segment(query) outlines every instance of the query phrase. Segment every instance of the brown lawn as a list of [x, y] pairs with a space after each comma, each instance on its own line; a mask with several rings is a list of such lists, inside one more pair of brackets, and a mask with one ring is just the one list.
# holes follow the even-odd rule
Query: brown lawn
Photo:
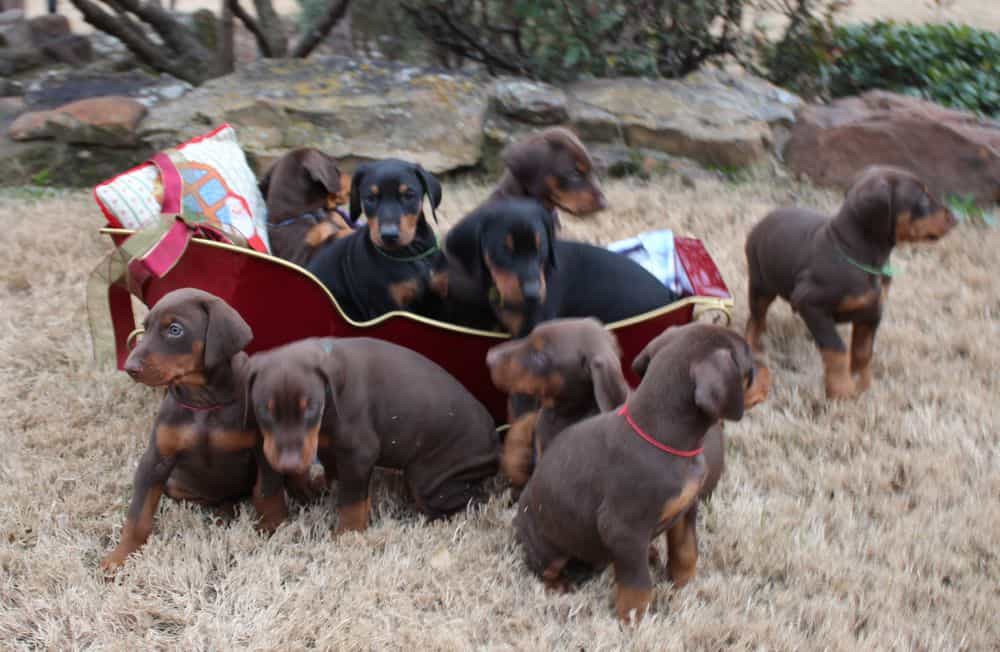
[[[832, 405], [822, 399], [820, 360], [801, 321], [782, 305], [773, 310], [768, 344], [776, 381], [772, 399], [729, 427], [727, 474], [700, 524], [699, 574], [687, 588], [676, 592], [660, 575], [651, 618], [635, 629], [622, 629], [613, 616], [610, 572], [566, 596], [548, 595], [526, 569], [511, 535], [512, 510], [505, 492], [466, 515], [429, 526], [377, 480], [376, 521], [368, 533], [330, 540], [335, 517], [326, 505], [300, 508], [270, 540], [255, 535], [247, 508], [229, 525], [215, 525], [207, 512], [165, 500], [151, 542], [109, 585], [97, 573], [98, 559], [116, 542], [130, 491], [131, 477], [157, 406], [158, 392], [134, 384], [123, 374], [93, 367], [85, 323], [84, 280], [108, 246], [96, 233], [100, 216], [86, 192], [38, 194], [0, 191], [0, 223], [6, 248], [0, 264], [0, 634], [2, 649], [155, 649], [518, 650], [811, 649], [988, 650], [1000, 642], [1000, 448], [997, 437], [1000, 387], [1000, 230], [963, 224], [941, 243], [898, 251], [893, 262], [901, 268], [877, 342], [874, 389], [855, 402]], [[668, 227], [704, 238], [737, 298], [735, 327], [745, 324], [743, 237], [752, 223], [774, 206], [793, 203], [834, 210], [839, 198], [766, 171], [742, 183], [707, 183], [692, 191], [671, 178], [607, 184], [613, 210], [588, 223], [566, 221], [569, 234], [603, 242], [647, 229]], [[487, 185], [446, 186], [444, 215], [453, 221], [487, 194]]]

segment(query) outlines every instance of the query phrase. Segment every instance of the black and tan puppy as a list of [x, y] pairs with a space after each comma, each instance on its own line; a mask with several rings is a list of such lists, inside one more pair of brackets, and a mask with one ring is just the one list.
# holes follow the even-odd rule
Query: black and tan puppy
[[585, 146], [574, 133], [564, 127], [552, 127], [541, 131], [507, 147], [500, 155], [507, 168], [489, 199], [522, 198], [532, 198], [542, 203], [548, 211], [553, 211], [558, 208], [577, 216], [589, 215], [607, 208], [607, 201], [593, 170], [593, 162]]
[[306, 265], [320, 246], [329, 240], [348, 236], [354, 231], [337, 207], [347, 203], [350, 189], [350, 177], [339, 170], [336, 160], [315, 148], [299, 148], [289, 152], [277, 160], [260, 179], [259, 187], [265, 199], [268, 212], [268, 232], [272, 254], [299, 265]]
[[308, 339], [253, 356], [250, 362], [250, 396], [256, 421], [262, 434], [264, 455], [275, 471], [296, 474], [305, 470], [317, 454], [328, 474], [338, 480], [337, 505], [340, 518], [337, 532], [366, 529], [370, 513], [370, 482], [375, 466], [402, 470], [408, 487], [419, 509], [431, 518], [443, 517], [462, 509], [482, 493], [482, 483], [497, 472], [497, 441], [493, 421], [486, 409], [462, 385], [439, 366], [414, 351], [380, 340], [366, 338]]
[[393, 310], [417, 310], [426, 297], [434, 261], [439, 252], [437, 239], [423, 212], [424, 197], [429, 199], [433, 212], [442, 200], [442, 189], [436, 178], [417, 164], [393, 159], [387, 159], [359, 166], [351, 180], [350, 217], [352, 221], [365, 214], [368, 228], [357, 230], [348, 237], [328, 242], [312, 259], [308, 269], [328, 287], [342, 309], [350, 319], [369, 320]]
[[267, 495], [255, 488], [256, 470], [254, 451], [258, 433], [244, 428], [244, 383], [247, 358], [242, 349], [252, 340], [251, 330], [237, 312], [219, 298], [199, 290], [185, 289], [168, 293], [149, 312], [144, 323], [145, 332], [126, 362], [125, 369], [133, 379], [146, 385], [167, 388], [155, 421], [148, 445], [135, 472], [132, 498], [118, 546], [101, 561], [102, 569], [112, 572], [147, 541], [152, 529], [154, 517], [162, 495], [210, 506], [222, 506], [254, 494], [254, 503], [267, 530], [278, 526], [285, 514], [274, 493]]
[[524, 547], [528, 566], [553, 589], [571, 588], [564, 572], [568, 564], [599, 569], [612, 563], [615, 573], [617, 615], [627, 622], [632, 612], [641, 618], [651, 601], [653, 583], [649, 566], [649, 544], [658, 534], [665, 533], [668, 551], [668, 574], [676, 586], [683, 586], [694, 576], [697, 557], [696, 527], [698, 496], [707, 475], [702, 452], [707, 431], [722, 419], [739, 420], [744, 413], [747, 390], [753, 382], [754, 366], [750, 348], [740, 336], [720, 327], [696, 323], [670, 329], [650, 343], [636, 361], [644, 380], [619, 410], [592, 417], [564, 430], [549, 447], [521, 495], [514, 523], [517, 540]]
[[491, 348], [486, 358], [494, 384], [507, 394], [523, 394], [537, 400], [541, 407], [515, 421], [507, 432], [501, 456], [501, 467], [516, 492], [526, 483], [538, 459], [558, 434], [570, 426], [588, 417], [617, 408], [625, 401], [629, 389], [621, 369], [620, 352], [616, 336], [595, 319], [558, 319], [538, 325], [528, 337], [503, 343]]
[[527, 335], [536, 324], [559, 317], [594, 317], [607, 324], [661, 308], [678, 298], [642, 266], [623, 255], [586, 243], [554, 239], [554, 215], [536, 200], [509, 199], [490, 202], [463, 218], [446, 236], [446, 297], [456, 314], [458, 320], [475, 316], [481, 320], [484, 312], [490, 311], [507, 332], [519, 337]]
[[[765, 331], [768, 307], [780, 295], [803, 318], [823, 356], [826, 393], [829, 398], [848, 398], [866, 390], [872, 381], [871, 364], [875, 334], [880, 322], [892, 272], [887, 263], [894, 247], [900, 243], [938, 240], [957, 223], [951, 212], [928, 193], [927, 187], [913, 174], [897, 168], [872, 166], [863, 172], [848, 191], [840, 211], [833, 218], [805, 209], [780, 209], [769, 214], [750, 231], [745, 248], [748, 264], [750, 317], [745, 334], [755, 352], [763, 352], [761, 337]], [[836, 323], [853, 323], [850, 354], [836, 330]]]

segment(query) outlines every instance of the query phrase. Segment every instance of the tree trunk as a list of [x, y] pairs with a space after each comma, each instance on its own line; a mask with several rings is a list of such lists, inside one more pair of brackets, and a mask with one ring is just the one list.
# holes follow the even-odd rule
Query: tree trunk
[[344, 17], [350, 4], [350, 0], [332, 0], [327, 12], [314, 24], [308, 28], [291, 52], [291, 57], [305, 58], [317, 47], [339, 21]]
[[274, 9], [271, 0], [254, 0], [258, 23], [261, 31], [268, 44], [269, 57], [280, 58], [287, 56], [288, 43], [280, 17]]
[[234, 35], [234, 17], [228, 2], [221, 0], [220, 17], [218, 22], [217, 49], [217, 67], [216, 74], [223, 75], [231, 73], [235, 68]]

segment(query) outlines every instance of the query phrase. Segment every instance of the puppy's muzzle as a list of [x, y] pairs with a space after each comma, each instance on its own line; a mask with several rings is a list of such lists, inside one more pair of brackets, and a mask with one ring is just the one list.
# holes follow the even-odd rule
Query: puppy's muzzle
[[383, 223], [379, 225], [379, 232], [382, 242], [387, 245], [394, 245], [399, 242], [400, 234], [400, 228], [399, 224]]

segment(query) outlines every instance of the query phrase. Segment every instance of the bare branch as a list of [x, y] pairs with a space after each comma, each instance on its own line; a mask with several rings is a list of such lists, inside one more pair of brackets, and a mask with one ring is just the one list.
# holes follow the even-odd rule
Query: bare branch
[[261, 30], [255, 19], [239, 4], [239, 0], [226, 0], [225, 3], [232, 13], [254, 36], [261, 54], [265, 58], [273, 58], [273, 53], [270, 48], [270, 44], [267, 38]]
[[97, 3], [90, 0], [69, 0], [81, 13], [86, 21], [94, 27], [119, 39], [134, 54], [143, 62], [157, 69], [194, 84], [202, 83], [205, 78], [204, 70], [200, 67], [193, 67], [150, 40], [130, 21], [123, 21], [118, 17], [103, 10]]
[[345, 15], [350, 4], [350, 0], [332, 0], [327, 11], [315, 24], [311, 25], [291, 50], [290, 56], [300, 58], [307, 57], [322, 41]]
[[281, 18], [274, 9], [271, 0], [253, 0], [257, 15], [257, 20], [264, 38], [268, 40], [271, 56], [278, 58], [286, 56], [288, 44]]

